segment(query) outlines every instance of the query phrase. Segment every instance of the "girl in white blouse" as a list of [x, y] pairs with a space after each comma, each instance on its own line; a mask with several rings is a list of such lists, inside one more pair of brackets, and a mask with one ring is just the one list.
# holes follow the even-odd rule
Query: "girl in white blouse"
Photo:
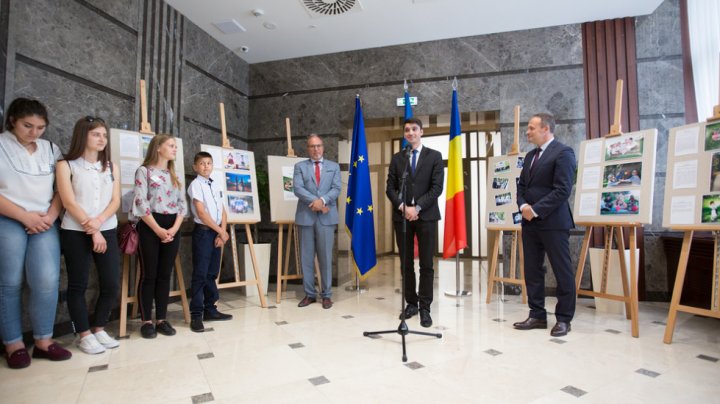
[[[137, 169], [135, 176], [134, 196], [132, 214], [141, 219], [137, 227], [140, 241], [139, 248], [142, 267], [139, 295], [142, 321], [141, 332], [142, 338], [155, 338], [158, 332], [167, 336], [174, 335], [176, 331], [166, 319], [170, 285], [170, 278], [178, 251], [180, 238], [177, 234], [187, 211], [183, 187], [176, 174], [174, 162], [177, 151], [176, 139], [170, 135], [158, 134], [151, 140], [142, 166]], [[155, 304], [155, 326], [152, 321], [153, 300]]]
[[30, 366], [31, 358], [22, 340], [22, 291], [24, 281], [29, 285], [29, 301], [25, 308], [31, 321], [34, 340], [33, 358], [45, 358], [55, 361], [70, 359], [71, 353], [52, 341], [59, 285], [60, 257], [60, 246], [56, 222], [61, 209], [61, 201], [54, 189], [56, 161], [63, 159], [59, 147], [41, 138], [48, 124], [47, 108], [37, 100], [18, 98], [12, 102], [6, 111], [5, 131], [0, 136], [0, 336], [5, 347], [5, 357], [10, 368], [17, 369]]
[[[76, 121], [70, 148], [65, 161], [57, 165], [56, 174], [58, 191], [66, 211], [61, 224], [61, 243], [68, 275], [67, 303], [71, 319], [79, 338], [76, 344], [84, 353], [97, 354], [118, 346], [119, 342], [109, 336], [104, 329], [117, 298], [119, 287], [119, 249], [117, 239], [117, 219], [115, 215], [120, 203], [120, 188], [118, 170], [110, 161], [109, 129], [103, 119], [89, 116]], [[92, 259], [98, 274], [99, 294], [95, 307], [95, 318], [91, 330], [89, 322], [85, 294], [87, 283]]]

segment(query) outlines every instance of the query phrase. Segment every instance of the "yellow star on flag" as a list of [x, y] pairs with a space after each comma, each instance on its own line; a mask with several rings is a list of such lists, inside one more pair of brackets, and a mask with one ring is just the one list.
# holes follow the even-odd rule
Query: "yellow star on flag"
[[373, 210], [373, 209], [372, 205], [368, 205], [368, 209], [367, 207], [368, 212], [372, 212]]
[[357, 208], [357, 214], [361, 215], [363, 212], [362, 208]]
[[351, 203], [351, 198], [348, 196], [346, 199], [346, 203], [349, 204]]
[[361, 154], [358, 159], [358, 161], [362, 162], [360, 163], [364, 162], [365, 159], [364, 158]]

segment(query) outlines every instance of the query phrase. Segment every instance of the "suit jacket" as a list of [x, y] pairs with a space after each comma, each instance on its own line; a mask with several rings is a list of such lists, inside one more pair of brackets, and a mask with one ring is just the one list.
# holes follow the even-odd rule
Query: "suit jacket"
[[535, 163], [535, 168], [530, 169], [533, 160], [538, 149], [529, 152], [525, 157], [517, 188], [518, 200], [518, 206], [528, 203], [538, 216], [529, 222], [523, 219], [522, 226], [531, 226], [536, 229], [557, 230], [565, 230], [574, 228], [574, 222], [569, 203], [569, 199], [575, 179], [576, 163], [574, 152], [571, 148], [554, 139]]
[[[340, 167], [337, 163], [324, 159], [322, 163], [320, 184], [316, 184], [315, 169], [313, 160], [309, 159], [297, 163], [294, 167], [293, 185], [294, 189], [294, 194], [299, 198], [296, 211], [295, 220], [295, 224], [303, 226], [309, 226], [313, 225], [318, 221], [324, 225], [337, 225], [339, 221], [337, 207], [337, 202], [341, 189]], [[326, 215], [321, 212], [314, 212], [307, 206], [316, 199], [321, 197], [325, 200], [326, 206], [330, 208], [329, 212]]]
[[404, 220], [398, 208], [403, 201], [408, 206], [420, 206], [419, 219], [425, 221], [437, 221], [441, 218], [437, 200], [443, 190], [444, 174], [444, 167], [441, 153], [423, 145], [416, 167], [415, 174], [408, 174], [406, 184], [408, 193], [401, 200], [400, 189], [404, 169], [411, 171], [409, 160], [405, 152], [396, 153], [391, 160], [386, 185], [386, 194], [393, 207], [393, 221], [399, 221]]

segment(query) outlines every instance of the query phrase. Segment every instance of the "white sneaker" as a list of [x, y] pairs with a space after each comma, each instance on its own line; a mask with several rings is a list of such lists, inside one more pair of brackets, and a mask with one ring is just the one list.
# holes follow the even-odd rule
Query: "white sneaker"
[[120, 342], [110, 336], [103, 330], [95, 333], [94, 335], [97, 341], [101, 344], [108, 349], [117, 348]]
[[97, 354], [105, 352], [105, 348], [96, 338], [94, 334], [88, 334], [87, 336], [83, 337], [76, 343], [79, 349], [85, 353], [90, 354]]

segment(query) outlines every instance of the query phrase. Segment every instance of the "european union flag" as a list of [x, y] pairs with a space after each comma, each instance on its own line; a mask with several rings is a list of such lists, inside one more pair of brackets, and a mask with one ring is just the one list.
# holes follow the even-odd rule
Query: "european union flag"
[[352, 257], [360, 275], [364, 276], [375, 267], [377, 262], [376, 255], [374, 229], [374, 211], [370, 179], [369, 163], [362, 110], [359, 96], [357, 96], [352, 140], [345, 217], [345, 223], [351, 239], [351, 245]]

